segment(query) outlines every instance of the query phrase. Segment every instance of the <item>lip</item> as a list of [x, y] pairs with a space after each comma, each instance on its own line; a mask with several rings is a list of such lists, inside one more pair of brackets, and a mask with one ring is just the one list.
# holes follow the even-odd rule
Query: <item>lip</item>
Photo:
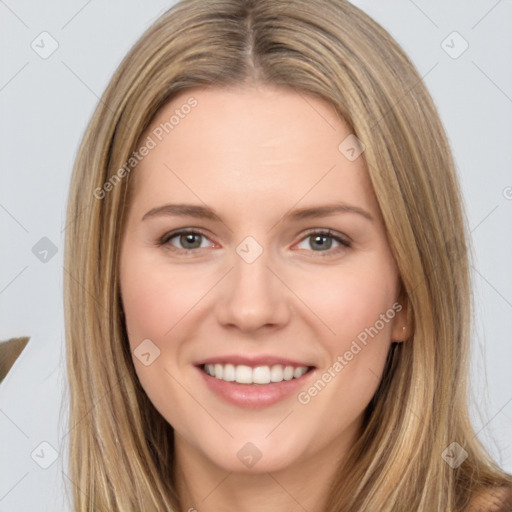
[[[305, 387], [306, 383], [316, 372], [314, 367], [310, 366], [308, 371], [299, 378], [277, 383], [261, 384], [242, 384], [234, 382], [227, 382], [209, 375], [203, 370], [203, 366], [201, 365], [195, 367], [201, 375], [208, 389], [214, 393], [220, 398], [225, 401], [236, 406], [247, 409], [261, 409], [275, 404], [285, 399], [293, 394], [295, 395], [299, 392], [301, 388]], [[209, 359], [207, 364], [215, 364], [214, 361], [220, 362], [231, 363], [225, 358]], [[304, 364], [287, 363], [291, 365], [302, 366], [309, 366]], [[278, 361], [276, 364], [285, 364]], [[235, 363], [238, 364], [247, 364], [245, 363]]]
[[194, 363], [195, 366], [202, 366], [206, 364], [222, 364], [245, 365], [250, 367], [263, 366], [269, 366], [278, 365], [299, 367], [302, 366], [312, 367], [316, 366], [310, 362], [298, 361], [271, 355], [261, 355], [252, 357], [237, 355], [227, 355], [225, 356], [221, 356], [204, 359]]

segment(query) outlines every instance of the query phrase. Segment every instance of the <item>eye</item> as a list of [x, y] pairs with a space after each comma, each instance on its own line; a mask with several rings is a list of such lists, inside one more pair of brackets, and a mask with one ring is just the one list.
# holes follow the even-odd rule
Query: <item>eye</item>
[[[296, 246], [301, 249], [311, 250], [315, 252], [322, 252], [331, 254], [347, 248], [351, 247], [350, 240], [346, 237], [328, 230], [319, 230], [315, 231], [310, 231], [304, 239]], [[324, 257], [324, 254], [320, 255]]]
[[167, 233], [159, 240], [158, 245], [164, 246], [170, 246], [171, 249], [179, 251], [191, 251], [213, 245], [205, 235], [197, 231], [187, 230], [183, 230], [181, 231]]
[[[312, 251], [318, 253], [327, 253], [324, 255], [331, 255], [351, 246], [350, 240], [346, 237], [340, 234], [335, 233], [330, 230], [311, 230], [301, 241], [297, 246], [298, 248]], [[165, 246], [170, 249], [179, 252], [192, 252], [195, 250], [213, 246], [214, 244], [202, 233], [196, 230], [181, 230], [168, 233], [162, 236], [158, 242], [158, 246]], [[321, 257], [325, 254], [319, 254]]]

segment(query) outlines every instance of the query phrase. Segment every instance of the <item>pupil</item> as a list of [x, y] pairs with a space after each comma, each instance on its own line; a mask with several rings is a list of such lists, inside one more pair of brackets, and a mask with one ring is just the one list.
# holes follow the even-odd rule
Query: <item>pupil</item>
[[[181, 239], [180, 241], [185, 248], [198, 248], [200, 245], [199, 236], [194, 234], [188, 233], [190, 234], [187, 234], [181, 235]], [[190, 243], [192, 247], [190, 245], [186, 245]]]
[[325, 250], [330, 248], [332, 244], [332, 239], [329, 237], [322, 235], [314, 235], [313, 238], [313, 243], [311, 244], [312, 248], [315, 248], [315, 244], [320, 250]]
[[[313, 239], [313, 243], [309, 244], [314, 248], [317, 248], [321, 250], [326, 250], [330, 248], [332, 244], [332, 239], [324, 235], [315, 235], [311, 237]], [[200, 246], [200, 235], [193, 234], [189, 233], [190, 234], [185, 234], [180, 237], [181, 238], [180, 242], [187, 248], [197, 248]], [[191, 246], [186, 244], [191, 244]]]

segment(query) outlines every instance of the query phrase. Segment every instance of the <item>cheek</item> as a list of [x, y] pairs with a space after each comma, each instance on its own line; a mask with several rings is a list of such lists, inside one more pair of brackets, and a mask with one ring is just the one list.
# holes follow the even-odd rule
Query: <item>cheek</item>
[[[315, 287], [313, 282], [307, 283], [309, 304], [326, 326], [319, 330], [318, 342], [322, 345], [326, 356], [319, 377], [329, 384], [319, 383], [315, 389], [305, 389], [305, 400], [321, 394], [323, 398], [313, 399], [320, 415], [323, 406], [335, 404], [343, 397], [343, 407], [339, 409], [333, 405], [333, 417], [342, 422], [361, 413], [375, 392], [381, 377], [390, 346], [393, 321], [396, 315], [396, 308], [397, 274], [391, 257], [382, 257], [382, 253], [358, 259], [341, 266], [334, 271], [330, 268], [329, 278], [318, 281]], [[318, 282], [326, 283], [323, 287], [318, 286]]]
[[202, 281], [189, 272], [181, 271], [170, 273], [169, 269], [149, 259], [137, 258], [136, 253], [124, 258], [121, 268], [121, 288], [127, 328], [132, 346], [140, 339], [149, 338], [159, 340], [163, 339], [186, 314], [192, 304], [196, 303], [204, 293], [198, 283]]
[[[198, 290], [193, 290], [190, 286], [190, 280], [180, 272], [170, 273], [168, 269], [135, 250], [132, 250], [121, 259], [120, 274], [122, 300], [125, 313], [127, 331], [135, 370], [141, 385], [155, 407], [174, 428], [186, 429], [182, 415], [173, 414], [174, 409], [169, 409], [168, 403], [181, 404], [176, 410], [182, 410], [189, 402], [189, 397], [184, 395], [182, 390], [173, 378], [181, 348], [180, 344], [170, 342], [175, 334], [174, 326], [180, 322], [192, 304], [197, 301]], [[158, 356], [147, 366], [136, 354], [144, 352], [137, 349], [146, 338], [150, 340], [159, 350]], [[152, 359], [156, 353], [152, 344], [143, 351], [149, 351]]]
[[[391, 321], [395, 314], [392, 308], [396, 298], [396, 274], [392, 262], [375, 257], [364, 261], [358, 261], [355, 265], [340, 266], [337, 270], [331, 269], [328, 275], [323, 279], [312, 280], [305, 283], [302, 293], [304, 297], [308, 297], [308, 302], [326, 326], [324, 340], [329, 340], [329, 344], [338, 348], [349, 340], [353, 339], [377, 323], [377, 329], [387, 336], [391, 330]], [[385, 316], [387, 321], [382, 322], [381, 315]]]
[[324, 418], [327, 410], [330, 418], [329, 426], [324, 426], [325, 436], [334, 436], [361, 415], [376, 391], [382, 375], [391, 342], [392, 321], [395, 316], [396, 275], [392, 262], [379, 260], [367, 265], [360, 265], [344, 268], [331, 273], [331, 278], [323, 288], [310, 286], [309, 297], [311, 307], [330, 329], [322, 328], [317, 339], [322, 344], [326, 358], [316, 380], [302, 390], [297, 398], [311, 417]]

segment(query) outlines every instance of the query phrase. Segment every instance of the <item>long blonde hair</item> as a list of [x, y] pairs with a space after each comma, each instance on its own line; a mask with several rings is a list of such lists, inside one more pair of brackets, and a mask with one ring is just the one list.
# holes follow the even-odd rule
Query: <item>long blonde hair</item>
[[[381, 384], [365, 415], [364, 431], [333, 481], [326, 511], [442, 511], [463, 511], [472, 497], [488, 486], [512, 485], [512, 478], [500, 470], [478, 442], [468, 418], [467, 391], [471, 307], [466, 222], [449, 146], [433, 102], [413, 65], [390, 35], [362, 11], [344, 0], [185, 0], [172, 7], [143, 35], [119, 66], [100, 102], [84, 136], [74, 168], [69, 198], [64, 279], [67, 358], [70, 392], [70, 470], [75, 511], [180, 510], [173, 475], [173, 430], [149, 401], [136, 376], [130, 352], [119, 291], [119, 249], [133, 173], [119, 171], [128, 160], [157, 111], [180, 91], [201, 87], [222, 87], [256, 83], [287, 87], [329, 101], [366, 147], [364, 157], [386, 227], [389, 243], [397, 263], [415, 334], [406, 342], [392, 347]], [[444, 450], [456, 441], [469, 455], [458, 468], [453, 468], [441, 458]]]

